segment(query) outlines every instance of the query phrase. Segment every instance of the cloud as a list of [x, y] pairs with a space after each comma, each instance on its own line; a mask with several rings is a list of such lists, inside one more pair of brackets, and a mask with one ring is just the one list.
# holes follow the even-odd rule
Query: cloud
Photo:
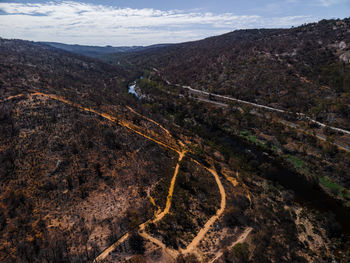
[[325, 7], [327, 7], [338, 3], [342, 1], [339, 0], [318, 0], [321, 5]]
[[218, 14], [195, 12], [187, 12], [179, 10], [171, 10], [165, 11], [148, 8], [141, 9], [123, 8], [82, 3], [69, 1], [71, 2], [51, 2], [38, 4], [10, 3], [0, 3], [0, 36], [7, 38], [19, 38], [39, 41], [53, 41], [71, 43], [101, 45], [145, 45], [157, 43], [180, 42], [203, 38], [242, 28], [271, 27], [287, 27], [313, 21], [311, 16], [297, 16], [266, 18], [256, 15], [236, 15], [229, 13]]

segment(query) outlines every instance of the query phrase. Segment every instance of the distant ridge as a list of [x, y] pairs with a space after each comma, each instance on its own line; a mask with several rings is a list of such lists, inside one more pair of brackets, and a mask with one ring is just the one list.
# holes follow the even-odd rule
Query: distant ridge
[[117, 53], [132, 52], [139, 51], [152, 48], [156, 48], [171, 45], [169, 44], [161, 44], [149, 46], [143, 47], [145, 46], [126, 46], [114, 47], [109, 45], [107, 46], [93, 46], [73, 44], [66, 44], [55, 42], [39, 42], [40, 44], [44, 44], [52, 47], [64, 50], [69, 52], [86, 56], [91, 57], [98, 57], [102, 55], [113, 53]]
[[64, 50], [70, 52], [74, 53], [91, 57], [96, 57], [102, 54], [115, 53], [119, 52], [134, 51], [143, 47], [139, 46], [135, 46], [129, 47], [123, 46], [119, 47], [105, 46], [95, 46], [81, 45], [73, 44], [75, 45], [66, 44], [55, 42], [39, 42], [42, 44], [49, 45], [49, 46]]

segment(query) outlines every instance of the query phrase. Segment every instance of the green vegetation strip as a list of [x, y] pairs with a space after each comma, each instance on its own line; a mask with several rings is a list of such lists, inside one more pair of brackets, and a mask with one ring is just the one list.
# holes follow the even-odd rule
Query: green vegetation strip
[[266, 150], [270, 150], [277, 151], [280, 149], [278, 147], [272, 144], [269, 145], [266, 141], [261, 140], [257, 139], [254, 135], [251, 135], [248, 131], [244, 130], [240, 132], [240, 137], [244, 138], [249, 141], [261, 147]]
[[297, 170], [301, 172], [306, 173], [308, 172], [308, 169], [306, 165], [303, 160], [302, 160], [296, 156], [290, 155], [285, 155], [285, 157], [288, 161], [292, 163]]
[[[322, 186], [323, 186], [328, 189], [334, 194], [347, 200], [350, 201], [350, 191], [337, 183], [332, 181], [327, 177], [320, 177], [319, 180]], [[350, 202], [348, 202], [349, 204], [350, 206]]]

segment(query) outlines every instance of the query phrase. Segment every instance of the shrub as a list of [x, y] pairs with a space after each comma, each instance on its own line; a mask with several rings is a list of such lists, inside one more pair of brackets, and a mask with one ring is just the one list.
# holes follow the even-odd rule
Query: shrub
[[117, 139], [116, 135], [115, 135], [113, 130], [110, 128], [108, 128], [103, 131], [103, 135], [105, 142], [106, 146], [112, 150], [119, 149], [120, 147], [120, 146]]
[[235, 245], [232, 249], [234, 256], [237, 260], [235, 261], [240, 262], [248, 262], [249, 258], [249, 248], [248, 244], [244, 242], [245, 243], [239, 243]]
[[129, 240], [129, 244], [134, 254], [139, 254], [143, 255], [145, 251], [144, 241], [142, 237], [137, 233], [132, 233], [132, 234]]

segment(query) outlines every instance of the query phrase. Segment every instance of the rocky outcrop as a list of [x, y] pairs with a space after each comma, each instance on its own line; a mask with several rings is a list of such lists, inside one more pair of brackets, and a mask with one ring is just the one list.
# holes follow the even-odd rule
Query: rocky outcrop
[[339, 59], [343, 62], [348, 63], [346, 64], [350, 63], [350, 51], [346, 51], [346, 52], [340, 55]]

